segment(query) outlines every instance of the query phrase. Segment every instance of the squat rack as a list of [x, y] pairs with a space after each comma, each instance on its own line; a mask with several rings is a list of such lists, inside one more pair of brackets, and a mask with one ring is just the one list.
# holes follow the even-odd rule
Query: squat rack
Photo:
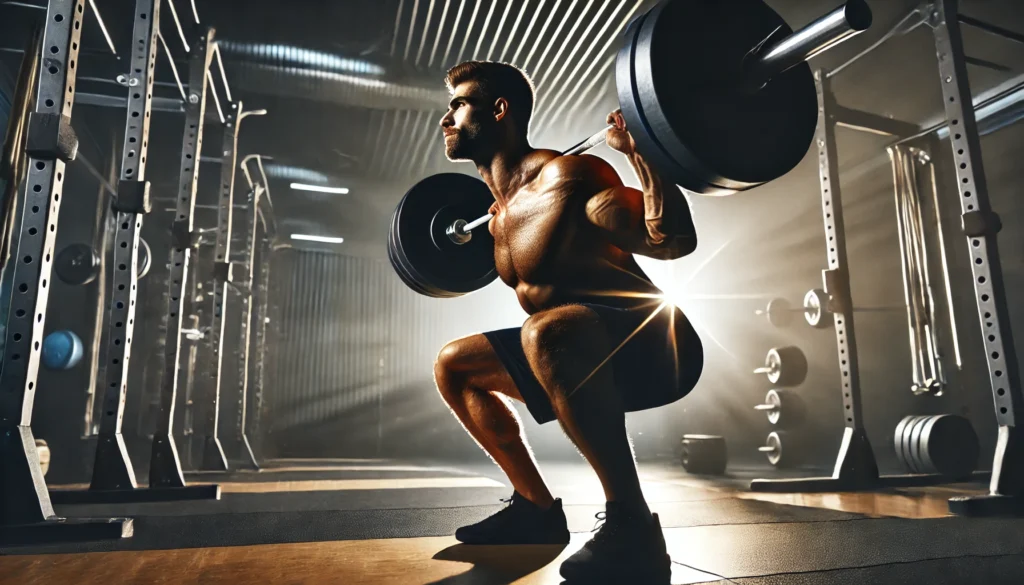
[[[874, 454], [863, 426], [859, 377], [840, 188], [835, 129], [840, 126], [898, 137], [898, 144], [946, 129], [954, 155], [963, 229], [969, 247], [974, 288], [999, 432], [988, 495], [950, 499], [949, 508], [952, 513], [973, 515], [1002, 514], [1021, 511], [1024, 492], [1024, 440], [1015, 422], [1024, 409], [996, 237], [1001, 226], [998, 215], [991, 209], [982, 161], [979, 130], [967, 73], [967, 64], [1000, 69], [997, 64], [965, 56], [960, 24], [970, 25], [1017, 42], [1024, 42], [1023, 36], [957, 13], [957, 0], [924, 0], [880, 40], [836, 69], [815, 71], [819, 113], [816, 141], [828, 264], [822, 276], [834, 316], [842, 386], [845, 430], [832, 477], [788, 480], [756, 480], [750, 485], [753, 491], [793, 492], [866, 490], [886, 486], [924, 485], [938, 483], [934, 476], [879, 476]], [[914, 125], [837, 105], [830, 87], [831, 78], [896, 34], [903, 34], [923, 25], [931, 28], [935, 42], [946, 124], [921, 130]]]

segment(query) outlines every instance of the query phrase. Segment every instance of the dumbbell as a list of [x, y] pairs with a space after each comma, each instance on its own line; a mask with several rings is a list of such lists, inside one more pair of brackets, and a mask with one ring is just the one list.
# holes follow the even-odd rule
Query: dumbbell
[[782, 386], [795, 386], [803, 382], [807, 373], [807, 361], [805, 356], [799, 348], [792, 346], [769, 349], [765, 359], [765, 365], [754, 370], [754, 374], [766, 374], [770, 383]]
[[977, 467], [980, 447], [978, 437], [969, 420], [961, 416], [945, 414], [932, 416], [908, 416], [903, 418], [897, 426], [894, 433], [894, 445], [898, 461], [909, 471], [916, 474], [939, 474], [951, 480], [960, 480], [968, 478]]
[[[764, 403], [754, 406], [755, 410], [765, 412], [770, 424], [790, 427], [800, 424], [804, 418], [805, 408], [802, 399], [794, 393], [781, 389], [772, 389], [767, 392]], [[785, 414], [783, 417], [783, 405], [785, 405]]]
[[720, 436], [690, 434], [683, 436], [681, 443], [682, 449], [682, 464], [685, 470], [692, 474], [707, 475], [720, 475], [724, 474], [727, 462], [727, 453], [725, 439]]
[[[791, 324], [794, 316], [798, 314], [803, 314], [805, 321], [814, 328], [822, 329], [830, 326], [832, 322], [828, 317], [832, 315], [829, 306], [829, 296], [823, 289], [812, 289], [805, 294], [802, 308], [793, 308], [785, 298], [775, 298], [768, 302], [766, 309], [754, 311], [758, 315], [765, 315], [770, 323], [776, 327], [783, 328]], [[881, 307], [855, 307], [853, 313], [880, 312], [900, 312], [905, 311], [906, 307], [888, 306]]]

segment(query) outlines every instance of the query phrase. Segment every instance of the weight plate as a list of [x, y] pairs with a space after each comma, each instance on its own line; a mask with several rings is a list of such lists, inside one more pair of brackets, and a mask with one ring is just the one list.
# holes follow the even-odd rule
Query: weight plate
[[392, 263], [397, 271], [404, 272], [407, 279], [420, 286], [411, 288], [426, 296], [443, 297], [459, 296], [479, 289], [491, 283], [498, 276], [494, 261], [493, 238], [485, 226], [473, 230], [471, 240], [466, 244], [458, 245], [448, 240], [441, 223], [444, 218], [459, 218], [471, 221], [486, 214], [494, 199], [485, 183], [478, 179], [458, 173], [444, 173], [431, 176], [419, 182], [408, 191], [396, 209], [392, 225], [389, 245], [393, 247]]
[[952, 480], [966, 480], [977, 468], [980, 449], [979, 439], [969, 420], [961, 416], [947, 414], [934, 417], [922, 433], [921, 459], [930, 470]]
[[803, 302], [805, 321], [814, 328], [823, 329], [832, 325], [832, 320], [827, 318], [832, 315], [828, 309], [828, 296], [823, 289], [811, 289], [806, 293]]
[[389, 230], [388, 255], [390, 261], [396, 273], [406, 286], [419, 294], [436, 298], [446, 298], [446, 295], [438, 294], [438, 291], [429, 290], [421, 283], [416, 281], [409, 272], [403, 260], [400, 258], [395, 238], [396, 229], [394, 226], [397, 221], [396, 215], [392, 215], [392, 226]]
[[615, 68], [617, 94], [620, 108], [627, 127], [634, 140], [638, 152], [664, 177], [674, 183], [694, 192], [705, 194], [713, 194], [717, 191], [716, 187], [703, 182], [690, 171], [681, 167], [662, 147], [657, 141], [643, 111], [636, 82], [635, 67], [636, 38], [642, 24], [649, 12], [631, 22], [624, 33], [621, 47], [617, 54]]
[[903, 435], [905, 429], [908, 424], [914, 417], [912, 416], [906, 416], [900, 420], [895, 429], [893, 437], [894, 443], [894, 450], [898, 460], [903, 467], [909, 470], [909, 465], [904, 456], [903, 449], [904, 440]]
[[773, 348], [768, 355], [774, 354], [774, 358], [778, 365], [777, 373], [774, 377], [769, 374], [769, 378], [772, 383], [781, 386], [795, 386], [800, 384], [805, 380], [808, 368], [806, 357], [800, 349], [794, 346], [785, 346], [787, 347]]
[[765, 404], [769, 404], [775, 406], [774, 410], [767, 410], [767, 417], [770, 424], [775, 425], [779, 422], [781, 415], [782, 402], [779, 393], [774, 389], [772, 389], [767, 392], [765, 400]]
[[910, 453], [911, 447], [911, 432], [915, 424], [924, 417], [920, 416], [910, 416], [905, 418], [906, 422], [902, 430], [899, 446], [902, 460], [903, 460], [906, 468], [910, 473], [920, 473], [916, 467]]
[[765, 452], [770, 464], [774, 466], [778, 466], [782, 460], [783, 455], [782, 450], [782, 443], [780, 435], [776, 432], [771, 432], [767, 438], [765, 447], [769, 447], [772, 449]]
[[921, 439], [921, 432], [924, 427], [932, 417], [930, 416], [920, 416], [918, 419], [912, 422], [905, 433], [907, 437], [907, 449], [906, 453], [911, 466], [915, 472], [920, 474], [929, 473], [929, 471], [920, 459]]
[[811, 69], [806, 62], [774, 77], [765, 87], [755, 92], [743, 89], [745, 56], [776, 29], [780, 35], [793, 32], [782, 18], [761, 0], [735, 0], [728, 2], [681, 0], [663, 0], [647, 14], [636, 33], [633, 63], [637, 98], [652, 137], [675, 162], [697, 180], [695, 185], [679, 183], [683, 188], [705, 193], [705, 184], [727, 192], [746, 190], [782, 176], [794, 168], [809, 150], [817, 123], [817, 96]]
[[100, 268], [100, 259], [91, 246], [79, 243], [67, 245], [57, 256], [54, 269], [61, 280], [68, 284], [78, 286], [90, 283], [98, 276]]

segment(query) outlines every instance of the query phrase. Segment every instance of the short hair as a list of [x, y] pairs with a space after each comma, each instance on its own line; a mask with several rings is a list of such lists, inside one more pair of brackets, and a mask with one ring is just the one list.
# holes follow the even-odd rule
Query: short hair
[[488, 61], [466, 61], [449, 69], [445, 79], [445, 83], [450, 93], [454, 93], [455, 87], [464, 82], [476, 82], [486, 97], [493, 99], [504, 98], [508, 101], [513, 122], [523, 135], [527, 134], [535, 100], [534, 84], [525, 72], [511, 64]]

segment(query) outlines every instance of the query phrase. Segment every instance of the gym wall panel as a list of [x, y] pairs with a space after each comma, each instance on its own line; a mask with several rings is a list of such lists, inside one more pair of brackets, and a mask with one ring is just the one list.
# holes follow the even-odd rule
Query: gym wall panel
[[379, 453], [398, 428], [407, 424], [449, 427], [450, 415], [439, 404], [436, 392], [424, 393], [432, 387], [432, 363], [440, 348], [453, 336], [454, 307], [437, 300], [421, 297], [405, 288], [384, 261], [317, 252], [288, 250], [277, 253], [272, 271], [278, 289], [273, 302], [278, 312], [274, 343], [267, 356], [268, 378], [265, 392], [264, 421], [267, 455], [278, 453], [296, 456], [371, 456]]

